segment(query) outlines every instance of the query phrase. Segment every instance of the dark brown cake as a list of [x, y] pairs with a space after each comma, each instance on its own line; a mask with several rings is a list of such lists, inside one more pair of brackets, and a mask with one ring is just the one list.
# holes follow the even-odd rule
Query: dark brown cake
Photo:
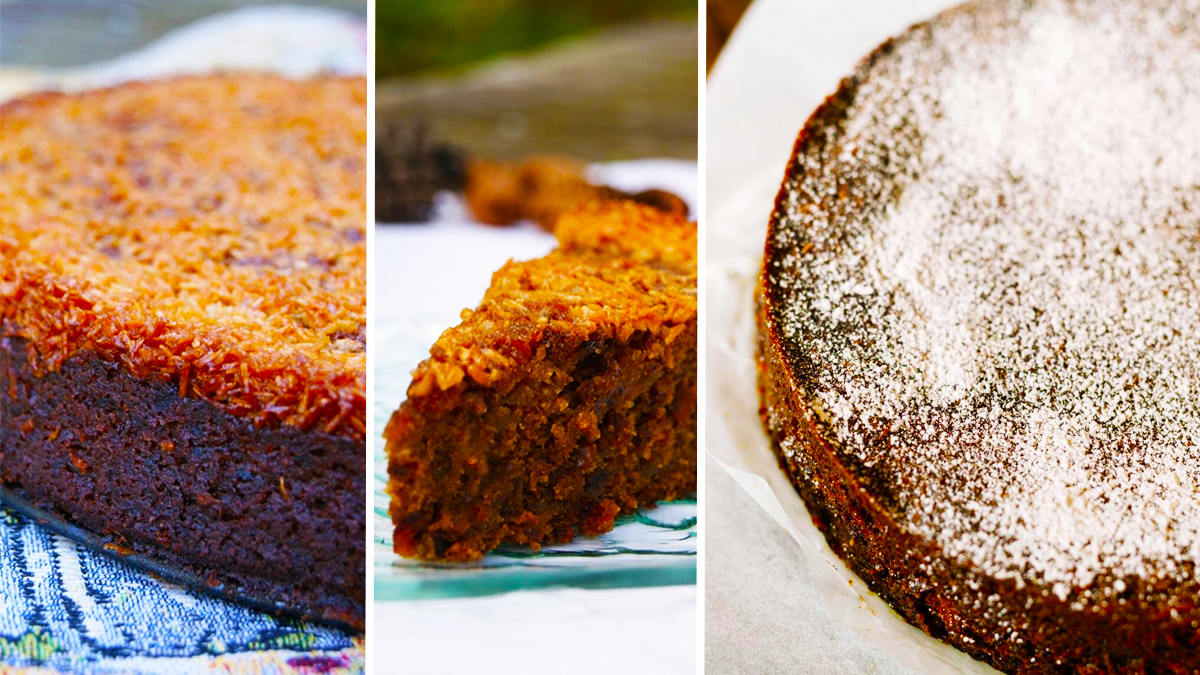
[[406, 400], [385, 428], [395, 549], [399, 555], [435, 560], [473, 561], [503, 542], [538, 546], [568, 541], [578, 533], [593, 535], [610, 530], [617, 516], [660, 501], [694, 493], [696, 486], [696, 400], [697, 364], [696, 225], [681, 217], [629, 202], [596, 203], [562, 217], [556, 232], [561, 246], [547, 257], [527, 262], [510, 262], [493, 276], [492, 285], [478, 309], [463, 311], [463, 323], [444, 332], [415, 372]]
[[815, 112], [801, 131], [771, 218], [760, 290], [762, 414], [780, 460], [834, 551], [911, 624], [1008, 673], [1200, 673], [1200, 279], [1200, 4], [1193, 2], [1042, 1], [980, 2], [950, 11], [884, 44]]
[[3, 105], [0, 193], [0, 478], [11, 493], [110, 540], [109, 550], [131, 552], [203, 580], [222, 593], [356, 626], [363, 625], [365, 486], [365, 239], [366, 85], [363, 79], [292, 80], [246, 75], [187, 78], [129, 85], [74, 95], [42, 94]]

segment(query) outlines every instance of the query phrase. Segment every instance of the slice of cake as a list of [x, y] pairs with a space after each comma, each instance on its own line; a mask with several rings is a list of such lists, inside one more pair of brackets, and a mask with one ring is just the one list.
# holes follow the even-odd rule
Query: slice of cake
[[543, 259], [509, 263], [499, 270], [478, 309], [463, 311], [463, 323], [444, 332], [415, 372], [406, 400], [386, 427], [395, 549], [400, 555], [433, 560], [472, 561], [503, 542], [537, 547], [610, 530], [617, 516], [696, 490], [696, 413], [697, 355], [696, 226], [682, 217], [630, 202], [601, 202], [564, 215], [556, 230], [561, 246]]
[[0, 192], [0, 476], [7, 492], [112, 540], [109, 548], [151, 559], [234, 597], [360, 626], [363, 620], [364, 554], [366, 82], [362, 79], [290, 80], [265, 76], [215, 76], [133, 84], [75, 95], [42, 94], [3, 105]]

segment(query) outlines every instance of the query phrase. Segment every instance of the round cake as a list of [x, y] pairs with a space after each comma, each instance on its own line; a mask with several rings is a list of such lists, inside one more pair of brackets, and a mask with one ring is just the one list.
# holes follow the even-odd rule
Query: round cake
[[1200, 125], [1200, 1], [982, 1], [951, 10], [880, 46], [815, 112], [801, 131], [771, 218], [760, 288], [760, 381], [763, 417], [780, 461], [832, 547], [863, 580], [913, 625], [1010, 673], [1193, 673], [1200, 669]]

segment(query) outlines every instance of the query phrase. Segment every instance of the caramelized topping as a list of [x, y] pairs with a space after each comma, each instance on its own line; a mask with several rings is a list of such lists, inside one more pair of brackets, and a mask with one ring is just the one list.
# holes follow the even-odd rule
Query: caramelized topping
[[180, 394], [204, 399], [263, 424], [281, 423], [357, 438], [365, 436], [365, 292], [366, 82], [361, 79], [288, 80], [272, 76], [199, 77], [128, 85], [70, 96], [47, 93], [3, 106], [0, 164], [0, 309], [5, 334], [26, 337], [35, 345], [40, 369], [55, 370], [73, 353], [85, 349], [121, 364], [134, 375], [178, 383]]

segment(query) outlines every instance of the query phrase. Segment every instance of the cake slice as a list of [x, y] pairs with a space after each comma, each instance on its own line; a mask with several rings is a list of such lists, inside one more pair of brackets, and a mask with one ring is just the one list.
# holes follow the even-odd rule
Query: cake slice
[[73, 95], [45, 94], [3, 106], [0, 169], [0, 479], [6, 494], [108, 538], [108, 549], [135, 555], [232, 597], [358, 626], [363, 625], [365, 486], [365, 297], [366, 83], [362, 78], [297, 81], [265, 76], [231, 75], [139, 83]]
[[471, 561], [504, 542], [536, 547], [609, 531], [618, 515], [696, 491], [697, 352], [696, 225], [679, 216], [630, 202], [597, 202], [562, 216], [556, 230], [560, 247], [542, 259], [507, 263], [495, 276], [479, 308], [463, 311], [463, 323], [444, 332], [415, 372], [405, 401], [385, 428], [395, 549], [399, 555], [432, 560]]

